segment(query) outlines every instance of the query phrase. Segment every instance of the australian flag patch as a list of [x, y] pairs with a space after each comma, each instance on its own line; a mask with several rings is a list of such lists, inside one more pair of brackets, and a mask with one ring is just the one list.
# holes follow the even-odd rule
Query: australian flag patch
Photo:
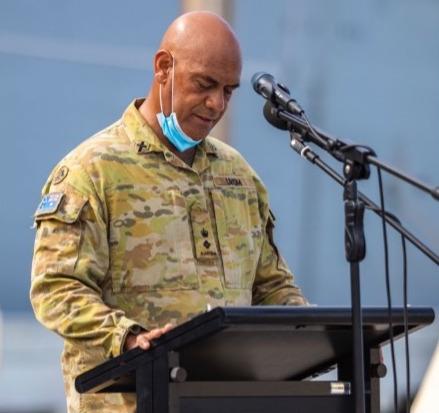
[[48, 194], [43, 197], [35, 213], [36, 217], [41, 215], [50, 214], [56, 212], [58, 209], [65, 194], [61, 192], [54, 192]]

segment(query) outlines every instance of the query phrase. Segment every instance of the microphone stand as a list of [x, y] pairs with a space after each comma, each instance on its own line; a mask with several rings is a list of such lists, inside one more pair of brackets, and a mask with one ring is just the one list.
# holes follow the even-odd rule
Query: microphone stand
[[[360, 263], [365, 257], [366, 249], [363, 218], [365, 205], [382, 217], [382, 212], [380, 208], [357, 190], [357, 180], [368, 179], [370, 175], [369, 163], [374, 164], [429, 193], [436, 199], [439, 199], [439, 188], [430, 188], [423, 183], [414, 179], [376, 159], [375, 152], [371, 149], [360, 145], [350, 144], [329, 137], [321, 131], [317, 131], [306, 121], [288, 112], [278, 108], [277, 113], [278, 118], [288, 121], [291, 139], [291, 147], [304, 158], [315, 164], [344, 187], [343, 195], [345, 218], [345, 256], [350, 265], [351, 298], [353, 333], [353, 385], [354, 407], [356, 413], [365, 413], [365, 382], [363, 328], [361, 301], [360, 274]], [[341, 176], [314, 153], [304, 142], [305, 138], [313, 142], [344, 163], [343, 171], [346, 179]], [[397, 230], [401, 235], [405, 236], [418, 248], [439, 265], [439, 257], [426, 247], [401, 225], [395, 217], [391, 217], [384, 212], [383, 218]]]
[[350, 264], [351, 286], [351, 298], [353, 333], [353, 389], [355, 413], [365, 413], [365, 386], [363, 329], [360, 287], [360, 274], [359, 263], [364, 259], [366, 250], [365, 244], [363, 220], [364, 212], [364, 203], [358, 197], [356, 179], [366, 179], [361, 173], [368, 173], [368, 169], [354, 168], [344, 168], [349, 170], [349, 174], [346, 181], [329, 166], [324, 162], [307, 146], [303, 142], [300, 134], [291, 131], [291, 147], [303, 157], [319, 167], [338, 182], [345, 187], [343, 195], [345, 216], [345, 251], [346, 259]]
[[[336, 159], [345, 163], [344, 168], [344, 173], [349, 172], [352, 162], [348, 159], [352, 158], [355, 164], [355, 168], [358, 168], [358, 164], [365, 164], [370, 163], [380, 167], [395, 176], [430, 194], [434, 198], [439, 200], [439, 187], [432, 188], [420, 181], [380, 161], [372, 155], [373, 151], [368, 152], [366, 147], [345, 143], [338, 139], [332, 137], [328, 134], [313, 126], [314, 134], [309, 131], [309, 127], [306, 121], [302, 118], [298, 117], [278, 108], [275, 115], [284, 121], [288, 122], [290, 131], [294, 131], [296, 137], [313, 142], [318, 146], [328, 152]], [[387, 223], [395, 229], [400, 235], [405, 237], [413, 245], [436, 264], [439, 265], [439, 255], [434, 252], [400, 223], [398, 219], [389, 213], [385, 213], [383, 217]], [[369, 209], [382, 218], [382, 215], [380, 207], [358, 190], [358, 197], [365, 205]], [[345, 179], [327, 165], [325, 169], [321, 165], [317, 165], [322, 169], [342, 186], [345, 186]], [[348, 158], [346, 165], [343, 153]], [[320, 163], [322, 162], [318, 156], [314, 154], [318, 159]]]

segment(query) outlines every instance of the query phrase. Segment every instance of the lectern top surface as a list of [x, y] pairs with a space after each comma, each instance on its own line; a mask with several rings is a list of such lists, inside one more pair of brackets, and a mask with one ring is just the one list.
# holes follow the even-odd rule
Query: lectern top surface
[[[93, 391], [133, 372], [139, 363], [149, 363], [171, 351], [178, 352], [181, 366], [188, 370], [188, 380], [281, 380], [306, 376], [336, 362], [336, 360], [351, 355], [352, 329], [350, 308], [330, 307], [307, 307], [262, 306], [258, 307], [219, 307], [197, 316], [172, 330], [156, 341], [150, 350], [134, 349], [95, 368], [79, 376], [76, 381], [77, 390], [81, 392]], [[376, 347], [387, 342], [389, 335], [389, 320], [386, 308], [363, 308], [363, 333], [366, 347]], [[408, 323], [409, 331], [413, 331], [432, 322], [434, 318], [433, 309], [410, 307], [408, 311]], [[396, 308], [391, 311], [394, 337], [402, 336], [404, 330], [404, 320], [402, 308]]]

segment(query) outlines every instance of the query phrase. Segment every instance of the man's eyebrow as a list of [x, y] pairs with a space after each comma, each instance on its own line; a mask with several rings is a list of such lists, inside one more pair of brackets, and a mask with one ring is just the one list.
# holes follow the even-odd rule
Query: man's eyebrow
[[[217, 80], [207, 75], [198, 74], [196, 77], [200, 78], [212, 84], [216, 84], [215, 85], [219, 83]], [[233, 89], [240, 87], [240, 83], [238, 81], [238, 83], [231, 85], [227, 85], [227, 87], [229, 87]]]

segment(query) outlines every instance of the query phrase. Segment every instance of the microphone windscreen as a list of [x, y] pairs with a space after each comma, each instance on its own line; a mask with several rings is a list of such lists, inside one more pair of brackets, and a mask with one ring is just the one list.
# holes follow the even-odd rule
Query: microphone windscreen
[[[261, 94], [266, 98], [269, 98], [263, 93], [262, 93], [262, 89], [267, 86], [267, 84], [271, 85], [272, 84], [274, 80], [273, 76], [265, 72], [257, 72], [252, 76], [251, 81], [251, 83], [255, 91], [259, 94]], [[271, 89], [270, 92], [271, 94]]]
[[266, 120], [273, 126], [279, 129], [284, 130], [288, 130], [288, 122], [282, 119], [277, 115], [278, 109], [269, 101], [267, 101], [264, 106], [263, 110], [263, 114]]
[[258, 86], [258, 84], [259, 78], [265, 74], [264, 72], [257, 72], [255, 73], [254, 73], [251, 79], [251, 84], [256, 92], [259, 93]]

